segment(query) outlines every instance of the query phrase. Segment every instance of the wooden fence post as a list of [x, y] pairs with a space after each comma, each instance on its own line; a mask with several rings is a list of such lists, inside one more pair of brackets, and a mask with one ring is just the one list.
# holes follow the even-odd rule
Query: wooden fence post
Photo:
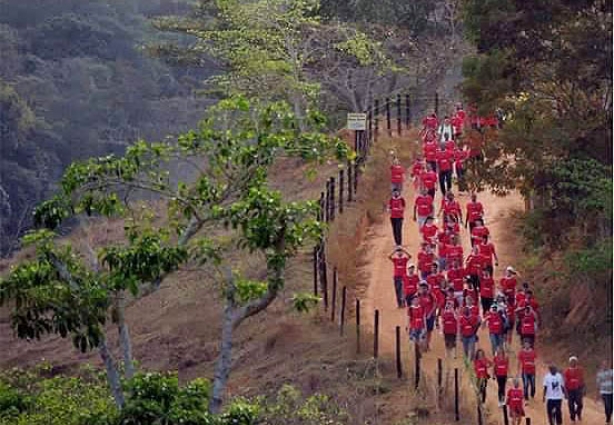
[[437, 361], [438, 376], [437, 380], [438, 386], [438, 393], [442, 392], [443, 384], [443, 362], [441, 358], [438, 358]]
[[401, 109], [402, 111], [401, 104], [401, 95], [397, 93], [397, 100], [396, 98], [397, 108], [397, 132], [398, 136], [402, 136], [402, 116]]
[[330, 220], [330, 180], [327, 180], [326, 183], [324, 214], [325, 221], [327, 224]]
[[350, 161], [348, 161], [347, 166], [347, 171], [348, 169], [347, 176], [347, 187], [348, 197], [347, 199], [348, 203], [352, 202], [353, 200], [353, 192], [352, 188], [353, 182], [352, 177], [353, 167], [353, 163]]
[[359, 354], [361, 350], [360, 331], [360, 312], [361, 314], [360, 305], [360, 300], [356, 299], [355, 305], [356, 325], [356, 353]]
[[320, 278], [321, 280], [323, 297], [325, 310], [326, 312], [328, 309], [328, 283], [327, 264], [326, 260], [325, 249], [323, 245], [320, 253], [321, 257], [320, 261], [321, 265], [321, 274]]
[[353, 192], [356, 199], [357, 199], [357, 193], [358, 179], [359, 169], [360, 163], [356, 161], [354, 162], [353, 179], [353, 183], [352, 181], [353, 187]]
[[324, 221], [325, 215], [324, 217], [325, 197], [325, 192], [321, 192], [319, 202], [319, 207], [317, 215], [317, 220], [321, 222], [322, 221]]
[[396, 332], [396, 360], [397, 376], [399, 379], [402, 378], [402, 371], [401, 350], [401, 335], [400, 330], [401, 330], [400, 326], [396, 326], [395, 330]]
[[390, 102], [390, 98], [387, 98], [385, 99], [386, 103], [386, 118], [388, 135], [391, 137], [392, 136], [391, 123], [391, 119]]
[[460, 420], [459, 411], [459, 377], [458, 368], [454, 368], [454, 392], [455, 402], [454, 406], [455, 412], [455, 421], [459, 421]]
[[483, 425], [483, 418], [481, 404], [481, 403], [478, 397], [477, 404], [477, 411], [478, 425]]
[[333, 321], [334, 323], [335, 318], [336, 306], [337, 292], [338, 276], [337, 269], [335, 266], [333, 269], [333, 284], [331, 296], [331, 321]]
[[344, 205], [344, 173], [345, 173], [344, 169], [340, 169], [339, 172], [339, 193], [338, 197], [339, 201], [339, 213], [341, 214], [343, 213]]
[[335, 181], [335, 177], [330, 177], [330, 196], [331, 200], [330, 209], [330, 220], [333, 221], [335, 220], [335, 212], [336, 208], [335, 201], [335, 185], [336, 187]]
[[439, 113], [439, 95], [437, 91], [435, 93], [435, 114], [438, 115]]
[[374, 102], [374, 107], [373, 116], [375, 128], [374, 139], [374, 141], [377, 141], [377, 139], [379, 131], [379, 101], [377, 98]]
[[375, 309], [374, 326], [374, 358], [378, 358], [379, 348], [379, 310]]
[[414, 342], [415, 362], [415, 389], [417, 390], [419, 387], [421, 371], [420, 368], [420, 360], [421, 356], [419, 348], [417, 341], [415, 344]]
[[314, 296], [318, 296], [318, 289], [319, 261], [319, 246], [315, 246], [313, 252], [313, 292]]
[[371, 107], [368, 111], [367, 115], [368, 123], [368, 131], [367, 138], [370, 140], [372, 140], [373, 136], [373, 111]]
[[346, 286], [343, 286], [342, 291], [341, 309], [340, 314], [340, 335], [343, 336], [344, 332], [345, 314], [346, 306], [347, 290]]
[[406, 128], [410, 129], [409, 128], [411, 123], [411, 112], [410, 99], [410, 95], [408, 94], [405, 95], [406, 111], [405, 117], [406, 119]]
[[532, 421], [530, 417], [526, 417], [525, 419], [526, 421], [526, 425], [531, 425]]
[[503, 404], [505, 405], [502, 406], [503, 418], [504, 425], [509, 425], [509, 419], [508, 414], [507, 405]]

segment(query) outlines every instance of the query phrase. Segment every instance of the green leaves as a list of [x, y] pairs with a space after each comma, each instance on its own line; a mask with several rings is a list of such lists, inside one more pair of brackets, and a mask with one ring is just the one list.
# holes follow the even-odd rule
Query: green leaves
[[312, 308], [316, 307], [321, 300], [321, 297], [316, 296], [310, 293], [296, 293], [292, 298], [292, 303], [295, 310], [301, 313], [305, 313], [309, 312]]

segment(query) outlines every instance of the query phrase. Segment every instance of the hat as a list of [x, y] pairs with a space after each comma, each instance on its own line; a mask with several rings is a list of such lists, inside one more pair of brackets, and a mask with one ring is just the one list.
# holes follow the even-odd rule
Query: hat
[[506, 269], [506, 271], [510, 272], [514, 274], [516, 274], [516, 273], [515, 269], [511, 266], [507, 266]]
[[571, 356], [569, 359], [570, 364], [573, 361], [578, 361], [578, 358], [575, 356]]
[[407, 269], [414, 268], [416, 267], [415, 264], [411, 263], [409, 265], [408, 263]]
[[426, 287], [428, 288], [429, 286], [427, 282], [423, 280], [424, 281], [420, 281], [419, 286], [422, 287]]

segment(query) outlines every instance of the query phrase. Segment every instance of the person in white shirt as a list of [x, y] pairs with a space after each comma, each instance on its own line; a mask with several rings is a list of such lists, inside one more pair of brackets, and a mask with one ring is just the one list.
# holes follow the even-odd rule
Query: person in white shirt
[[611, 362], [603, 360], [602, 362], [596, 378], [600, 395], [604, 405], [606, 420], [606, 424], [610, 424], [612, 415], [613, 405], [614, 373]]
[[544, 376], [543, 383], [544, 391], [543, 396], [543, 400], [546, 404], [547, 414], [550, 425], [562, 425], [562, 412], [561, 408], [563, 399], [566, 398], [566, 393], [563, 376], [559, 373], [555, 365], [549, 365], [549, 373]]

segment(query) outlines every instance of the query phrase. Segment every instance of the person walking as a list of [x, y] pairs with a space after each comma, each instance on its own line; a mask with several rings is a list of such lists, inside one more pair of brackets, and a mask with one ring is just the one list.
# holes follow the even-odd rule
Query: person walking
[[452, 125], [450, 118], [446, 115], [443, 120], [440, 124], [438, 128], [438, 132], [440, 136], [440, 142], [442, 145], [453, 137], [454, 133]]
[[612, 413], [613, 409], [613, 390], [614, 372], [610, 362], [603, 360], [598, 371], [596, 378], [597, 385], [599, 392], [600, 398], [604, 405], [606, 424], [611, 424]]
[[443, 196], [448, 191], [452, 189], [452, 171], [454, 160], [454, 152], [448, 150], [444, 148], [440, 148], [436, 153], [436, 158], [437, 164], [440, 189]]
[[404, 281], [404, 276], [406, 276], [407, 265], [411, 255], [403, 247], [397, 246], [389, 256], [390, 261], [393, 263], [393, 279], [395, 291], [398, 307], [401, 308], [405, 306], [405, 300], [403, 291]]
[[416, 295], [418, 291], [418, 287], [420, 279], [416, 272], [416, 268], [414, 264], [409, 264], [407, 268], [407, 272], [403, 278], [403, 293], [406, 307], [411, 305], [411, 299]]
[[408, 328], [410, 341], [414, 342], [417, 346], [419, 351], [421, 351], [424, 344], [424, 340], [426, 336], [426, 327], [425, 312], [423, 307], [420, 303], [419, 297], [414, 297], [411, 301], [411, 305], [407, 308], [408, 320]]
[[[494, 244], [489, 241], [489, 235], [484, 235], [481, 240], [477, 243], [479, 255], [482, 256], [483, 267], [489, 271], [492, 276], [494, 272], [493, 261], [494, 256], [494, 265], [498, 267], [498, 257], [496, 253]], [[473, 229], [475, 232], [478, 228], [477, 227]], [[486, 229], [485, 227], [482, 228]]]
[[396, 190], [402, 192], [403, 188], [403, 184], [405, 179], [405, 168], [401, 165], [399, 160], [395, 157], [390, 168], [390, 175], [392, 190]]
[[[483, 223], [484, 209], [482, 203], [477, 200], [477, 195], [474, 193], [471, 194], [471, 199], [466, 205], [466, 215], [465, 228], [469, 227], [470, 232], [472, 232], [477, 223], [478, 220], [482, 220], [482, 225]], [[472, 246], [473, 244], [473, 238], [472, 240]]]
[[504, 321], [497, 309], [497, 305], [492, 305], [487, 313], [486, 311], [482, 327], [488, 326], [489, 331], [489, 335], [493, 356], [503, 347], [504, 337]]
[[450, 358], [452, 355], [452, 351], [454, 351], [454, 360], [457, 356], [457, 339], [459, 322], [459, 318], [456, 312], [454, 302], [450, 301], [447, 301], [443, 312], [441, 315], [441, 327], [443, 332], [446, 352], [446, 358]]
[[421, 186], [426, 189], [428, 194], [434, 199], [435, 198], [436, 188], [438, 177], [436, 171], [436, 161], [427, 161], [427, 165], [426, 170], [422, 172], [420, 176]]
[[486, 399], [486, 395], [488, 380], [489, 379], [488, 368], [494, 363], [489, 359], [487, 358], [483, 349], [478, 349], [476, 352], [474, 362], [474, 369], [477, 381], [477, 385], [480, 395], [481, 403], [485, 403]]
[[512, 420], [512, 425], [521, 425], [522, 418], [525, 416], [524, 407], [524, 392], [520, 387], [520, 383], [518, 378], [514, 378], [513, 383], [513, 387], [508, 390], [507, 394], [507, 398], [506, 402], [510, 416]]
[[526, 341], [533, 347], [535, 346], [535, 342], [537, 326], [537, 316], [536, 312], [532, 309], [530, 305], [527, 305], [523, 308], [517, 309], [517, 313], [519, 325], [519, 333], [522, 341]]
[[500, 287], [503, 293], [506, 297], [508, 303], [516, 304], [515, 293], [516, 295], [516, 288], [518, 283], [516, 278], [517, 274], [516, 270], [511, 266], [507, 266], [505, 270], [504, 275], [500, 280]]
[[395, 243], [398, 247], [402, 245], [402, 233], [404, 213], [405, 208], [406, 204], [404, 199], [398, 190], [393, 190], [392, 195], [388, 203], [388, 210], [390, 214], [390, 217], [392, 228]]
[[562, 412], [561, 408], [563, 399], [567, 397], [563, 377], [559, 372], [555, 365], [549, 365], [549, 373], [543, 378], [543, 400], [546, 404], [546, 409], [548, 420], [550, 425], [562, 425], [563, 421]]
[[479, 284], [480, 297], [482, 308], [483, 314], [486, 314], [490, 309], [493, 304], [494, 300], [495, 292], [495, 285], [494, 281], [489, 270], [485, 268], [482, 272], [482, 274], [478, 280]]
[[412, 166], [410, 175], [413, 181], [414, 189], [418, 190], [421, 186], [420, 176], [425, 169], [424, 164], [420, 155], [417, 155]]
[[426, 221], [427, 217], [434, 215], [433, 197], [427, 193], [426, 188], [422, 188], [419, 195], [415, 199], [413, 211], [413, 218], [418, 224], [418, 228], [421, 229], [424, 225]]
[[480, 325], [480, 321], [479, 317], [472, 314], [469, 307], [463, 307], [461, 316], [459, 322], [461, 337], [462, 337], [463, 351], [466, 358], [473, 360], [475, 356], [475, 351], [476, 335]]
[[426, 326], [425, 351], [429, 351], [432, 334], [434, 327], [436, 318], [437, 300], [430, 290], [428, 283], [425, 280], [419, 283], [419, 290], [418, 295], [420, 303], [424, 310], [425, 320]]
[[568, 405], [571, 421], [573, 422], [582, 420], [583, 398], [585, 392], [584, 375], [584, 371], [582, 367], [578, 365], [578, 358], [572, 355], [569, 359], [569, 366], [563, 373], [565, 389], [568, 397]]
[[505, 404], [506, 387], [509, 365], [509, 359], [507, 356], [503, 347], [499, 347], [493, 359], [493, 363], [494, 375], [496, 379], [498, 387], [498, 394], [499, 408]]
[[519, 351], [518, 356], [518, 370], [521, 370], [525, 400], [529, 400], [529, 395], [533, 400], [536, 390], [535, 382], [536, 366], [536, 358], [537, 356], [535, 351], [532, 347], [529, 342], [524, 342], [522, 350]]

